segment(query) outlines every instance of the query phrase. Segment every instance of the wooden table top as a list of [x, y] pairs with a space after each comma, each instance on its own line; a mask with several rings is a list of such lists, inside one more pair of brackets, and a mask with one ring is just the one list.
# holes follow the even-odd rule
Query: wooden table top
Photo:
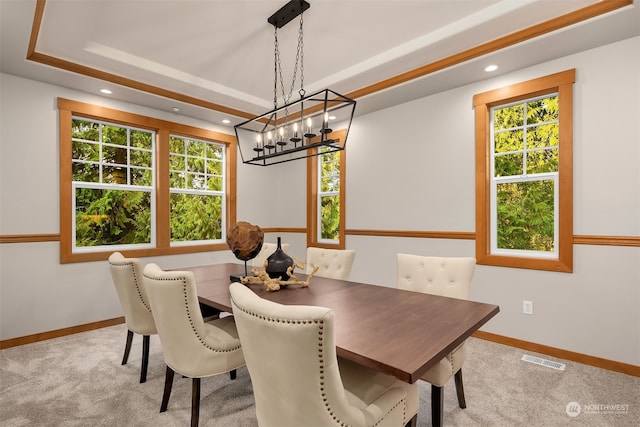
[[[286, 305], [310, 305], [327, 307], [334, 310], [337, 354], [363, 365], [394, 376], [405, 382], [414, 383], [430, 368], [459, 345], [473, 333], [499, 312], [499, 307], [495, 305], [438, 296], [386, 287], [325, 278], [314, 275], [308, 287], [290, 286], [270, 293], [260, 285], [248, 285], [252, 290], [262, 298]], [[244, 275], [244, 265], [229, 263], [176, 269], [194, 272], [200, 302], [222, 311], [232, 312], [229, 290], [230, 275]], [[302, 279], [307, 277], [302, 274], [295, 274]]]

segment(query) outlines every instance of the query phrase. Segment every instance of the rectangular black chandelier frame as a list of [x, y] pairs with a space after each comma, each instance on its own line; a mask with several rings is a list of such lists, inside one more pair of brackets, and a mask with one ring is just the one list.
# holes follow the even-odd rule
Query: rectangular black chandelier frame
[[[234, 127], [243, 163], [266, 166], [343, 150], [345, 149], [347, 136], [354, 116], [356, 101], [327, 88], [298, 100], [277, 108], [239, 124]], [[347, 132], [343, 140], [339, 141], [332, 138], [332, 123], [346, 128]]]

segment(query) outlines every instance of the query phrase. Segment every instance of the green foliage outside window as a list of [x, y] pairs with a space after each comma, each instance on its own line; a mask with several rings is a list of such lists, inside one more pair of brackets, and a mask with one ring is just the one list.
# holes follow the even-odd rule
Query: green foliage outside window
[[[78, 184], [75, 190], [75, 215], [76, 247], [146, 243], [151, 243], [151, 202], [153, 133], [120, 126], [79, 119], [72, 119], [72, 180]], [[149, 190], [125, 188], [133, 185], [147, 188]], [[105, 184], [109, 186], [116, 184], [117, 187], [104, 188]]]
[[498, 248], [554, 252], [555, 202], [555, 194], [554, 181], [547, 175], [535, 176], [541, 174], [556, 174], [558, 170], [559, 125], [558, 96], [554, 95], [531, 100], [513, 105], [493, 109], [494, 177], [496, 184], [496, 201]]
[[126, 191], [79, 188], [76, 191], [76, 247], [89, 247], [105, 245], [139, 244], [151, 242], [151, 224], [150, 193], [141, 191]]
[[319, 175], [320, 181], [320, 207], [321, 211], [320, 226], [320, 236], [322, 239], [335, 240], [339, 240], [340, 234], [340, 198], [339, 194], [340, 188], [340, 151], [319, 155], [320, 171]]
[[225, 188], [224, 171], [224, 146], [187, 138], [171, 136], [169, 157], [170, 169], [171, 206], [170, 219], [171, 241], [178, 242], [204, 240], [222, 240], [223, 216], [223, 193]]

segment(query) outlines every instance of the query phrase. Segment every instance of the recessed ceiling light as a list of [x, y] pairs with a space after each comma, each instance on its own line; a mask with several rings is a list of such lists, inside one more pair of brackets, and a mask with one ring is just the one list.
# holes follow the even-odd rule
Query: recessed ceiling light
[[231, 121], [227, 119], [224, 119], [221, 121], [225, 124], [229, 124], [230, 122]]
[[180, 110], [180, 108], [178, 107], [172, 107], [172, 111], [177, 112], [181, 111]]
[[104, 94], [112, 94], [112, 91], [111, 90], [104, 88], [106, 89], [101, 89], [100, 92]]
[[494, 71], [498, 69], [498, 66], [496, 65], [490, 65], [485, 68], [486, 73], [487, 72], [491, 72]]

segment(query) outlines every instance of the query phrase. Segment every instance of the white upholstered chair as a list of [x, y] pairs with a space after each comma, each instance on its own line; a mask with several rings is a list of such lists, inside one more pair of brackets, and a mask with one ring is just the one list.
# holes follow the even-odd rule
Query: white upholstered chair
[[[408, 290], [461, 299], [468, 299], [472, 279], [476, 262], [475, 258], [469, 257], [432, 257], [398, 253], [397, 258], [397, 284], [400, 289]], [[466, 408], [462, 377], [462, 366], [466, 358], [466, 350], [464, 342], [428, 371], [420, 378], [432, 384], [431, 404], [432, 426], [442, 426], [443, 398], [443, 387], [450, 378], [454, 375], [458, 401], [460, 408]]]
[[315, 275], [330, 278], [344, 280], [348, 281], [356, 254], [355, 250], [347, 250], [329, 249], [313, 247], [307, 247], [306, 273], [308, 274], [312, 271], [313, 266], [317, 266], [318, 270]]
[[260, 298], [249, 288], [239, 283], [231, 283], [230, 290], [233, 310], [254, 392], [258, 424], [262, 427], [289, 427], [350, 426], [354, 427], [415, 425], [418, 409], [418, 392], [417, 383], [409, 384], [387, 375], [369, 369], [355, 363], [337, 358], [334, 337], [334, 312], [330, 309], [321, 307], [282, 305]]
[[[277, 248], [277, 243], [270, 243], [264, 242], [262, 247], [260, 251], [256, 257], [252, 261], [252, 266], [259, 268], [263, 267], [265, 262], [267, 258], [275, 252]], [[288, 243], [282, 243], [281, 246], [283, 251], [286, 252], [288, 251], [289, 245]]]
[[174, 371], [186, 377], [192, 378], [192, 403], [191, 426], [197, 426], [199, 420], [200, 378], [231, 372], [231, 379], [235, 378], [235, 369], [244, 366], [244, 359], [233, 316], [224, 317], [205, 323], [199, 307], [195, 279], [192, 272], [176, 271], [163, 271], [155, 264], [148, 264], [144, 269], [144, 277], [148, 298], [153, 312], [167, 367], [163, 397], [160, 412], [166, 411], [171, 392]]
[[140, 383], [144, 383], [146, 379], [149, 354], [150, 335], [157, 334], [156, 328], [144, 286], [142, 272], [142, 265], [139, 259], [133, 258], [125, 258], [120, 252], [115, 252], [108, 258], [111, 274], [125, 319], [127, 330], [127, 335], [122, 365], [127, 363], [133, 339], [134, 333], [142, 335], [143, 339], [142, 358], [140, 377]]

